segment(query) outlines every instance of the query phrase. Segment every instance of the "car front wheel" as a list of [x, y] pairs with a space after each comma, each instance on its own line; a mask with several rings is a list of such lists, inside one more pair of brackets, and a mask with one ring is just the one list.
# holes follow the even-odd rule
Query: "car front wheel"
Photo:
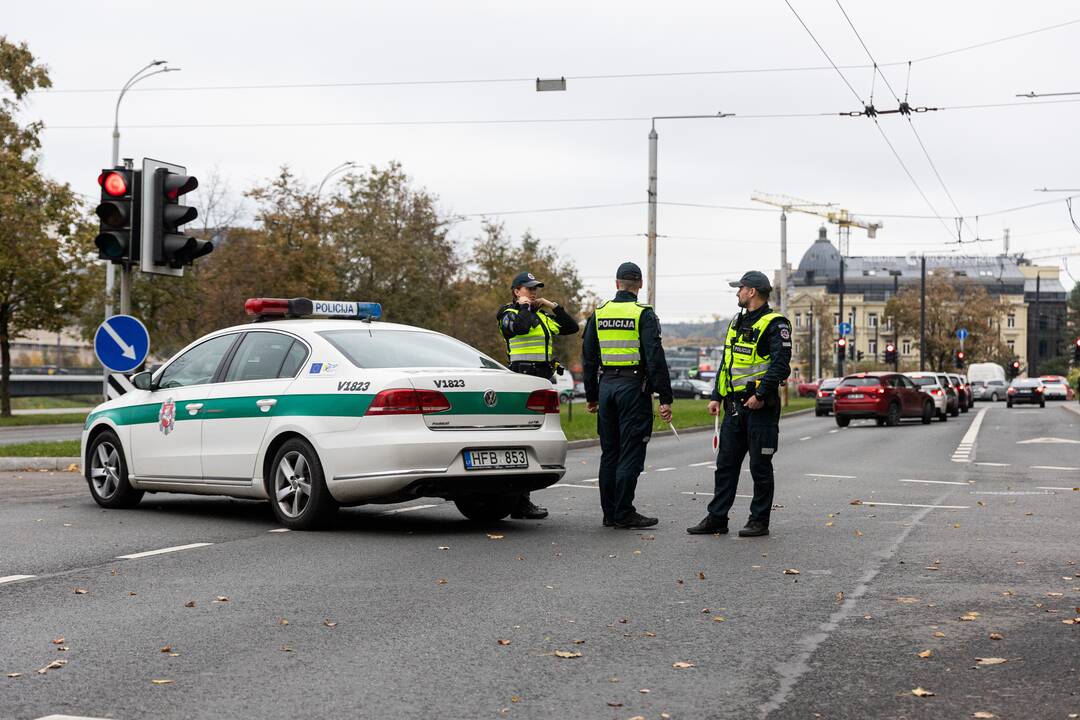
[[901, 415], [899, 403], [890, 403], [885, 419], [886, 426], [894, 427], [899, 425]]
[[137, 505], [145, 493], [134, 488], [129, 483], [126, 462], [118, 437], [111, 430], [102, 432], [92, 442], [88, 455], [88, 467], [87, 478], [92, 497], [102, 508], [129, 508]]
[[997, 394], [998, 393], [992, 393], [992, 394], [990, 398], [991, 402], [997, 402], [999, 398]]
[[938, 418], [940, 422], [946, 422], [948, 419], [948, 414], [944, 411], [942, 411], [938, 413]]
[[501, 520], [510, 515], [519, 500], [518, 496], [513, 495], [509, 496], [495, 496], [479, 498], [459, 498], [454, 500], [455, 504], [460, 512], [467, 518], [475, 522], [486, 523]]
[[324, 526], [330, 519], [338, 507], [326, 486], [321, 463], [314, 448], [305, 440], [294, 438], [284, 443], [275, 455], [271, 471], [270, 498], [273, 511], [279, 522], [291, 530], [313, 530]]
[[934, 414], [934, 408], [932, 402], [926, 402], [924, 405], [923, 412], [921, 418], [923, 424], [931, 424]]

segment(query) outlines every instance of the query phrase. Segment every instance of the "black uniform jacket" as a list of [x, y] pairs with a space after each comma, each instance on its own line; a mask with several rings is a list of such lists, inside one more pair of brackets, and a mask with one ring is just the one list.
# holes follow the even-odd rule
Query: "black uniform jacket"
[[[533, 309], [532, 305], [520, 305], [516, 303], [501, 306], [497, 313], [500, 330], [504, 338], [508, 340], [515, 336], [528, 333], [533, 326], [540, 322], [536, 316], [539, 311]], [[551, 315], [559, 327], [559, 335], [569, 335], [576, 334], [580, 329], [578, 324], [561, 305], [557, 305]], [[506, 311], [516, 307], [517, 313], [507, 313]]]
[[[673, 399], [668, 368], [661, 340], [661, 323], [652, 308], [645, 308], [640, 316], [639, 331], [641, 350], [642, 367], [649, 388], [658, 394], [660, 404], [671, 404]], [[595, 312], [587, 321], [583, 336], [583, 368], [586, 397], [587, 402], [597, 402], [599, 397], [599, 372], [601, 365], [600, 347], [596, 329]], [[620, 289], [615, 296], [613, 302], [637, 302], [637, 295]]]
[[[777, 395], [779, 386], [789, 376], [792, 345], [790, 322], [785, 318], [781, 317], [771, 321], [757, 341], [757, 352], [759, 356], [769, 356], [769, 365], [764, 375], [758, 380], [755, 395], [763, 401], [772, 396]], [[741, 312], [736, 321], [736, 332], [750, 328], [764, 315], [774, 311], [766, 304], [752, 312]], [[714, 384], [711, 400], [720, 400], [716, 384]], [[722, 367], [719, 372], [726, 370]]]

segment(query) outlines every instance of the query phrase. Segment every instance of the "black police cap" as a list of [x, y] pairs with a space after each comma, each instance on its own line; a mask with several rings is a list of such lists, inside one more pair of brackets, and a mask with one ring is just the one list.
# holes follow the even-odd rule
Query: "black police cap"
[[757, 271], [747, 271], [739, 281], [728, 283], [732, 287], [747, 287], [771, 293], [772, 287], [767, 277], [764, 273]]
[[544, 283], [536, 278], [531, 272], [524, 271], [516, 275], [512, 283], [512, 288], [525, 287], [529, 288], [544, 287]]
[[642, 281], [642, 275], [640, 267], [636, 264], [632, 262], [623, 262], [618, 268], [616, 275], [616, 279], [634, 281]]

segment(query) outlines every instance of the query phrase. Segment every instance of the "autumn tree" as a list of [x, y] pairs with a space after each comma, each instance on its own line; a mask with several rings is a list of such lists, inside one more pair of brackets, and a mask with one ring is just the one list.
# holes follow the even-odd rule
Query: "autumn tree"
[[[999, 334], [1002, 321], [1012, 307], [1006, 299], [991, 297], [984, 287], [969, 280], [936, 275], [927, 276], [926, 289], [926, 361], [929, 368], [939, 371], [952, 369], [952, 360], [959, 345], [956, 335], [957, 329], [964, 328], [970, 332], [964, 344], [970, 362], [996, 362], [1003, 365], [1011, 360], [1011, 354]], [[920, 291], [917, 286], [903, 289], [886, 303], [885, 314], [893, 316], [897, 334], [920, 338]]]
[[22, 332], [32, 329], [59, 330], [69, 321], [72, 314], [81, 303], [92, 235], [91, 225], [85, 221], [86, 209], [66, 184], [57, 183], [43, 176], [39, 171], [40, 121], [20, 126], [17, 117], [26, 94], [36, 89], [51, 87], [46, 67], [37, 63], [25, 43], [15, 44], [0, 35], [0, 416], [10, 416], [10, 343]]

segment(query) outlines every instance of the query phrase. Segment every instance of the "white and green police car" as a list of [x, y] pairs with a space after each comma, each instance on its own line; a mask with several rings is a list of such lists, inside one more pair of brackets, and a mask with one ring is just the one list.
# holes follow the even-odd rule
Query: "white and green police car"
[[374, 303], [255, 298], [245, 308], [258, 322], [212, 332], [189, 345], [155, 372], [134, 375], [135, 390], [95, 408], [85, 421], [81, 450], [90, 490], [97, 504], [110, 508], [135, 506], [146, 491], [192, 493], [268, 499], [279, 521], [291, 529], [310, 529], [325, 523], [338, 506], [400, 502], [423, 496], [451, 499], [467, 518], [486, 522], [508, 516], [521, 493], [553, 485], [564, 475], [567, 444], [560, 425], [557, 394], [548, 380], [513, 373], [472, 347], [448, 336], [410, 326], [376, 322], [382, 308]]

